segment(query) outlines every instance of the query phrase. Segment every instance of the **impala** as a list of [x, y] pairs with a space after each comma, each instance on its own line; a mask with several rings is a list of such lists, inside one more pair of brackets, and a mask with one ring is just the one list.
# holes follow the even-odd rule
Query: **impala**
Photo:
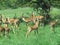
[[36, 20], [34, 25], [33, 26], [29, 26], [29, 24], [27, 30], [28, 30], [26, 34], [26, 37], [28, 37], [29, 33], [34, 30], [38, 32], [38, 26], [39, 22], [40, 21]]
[[58, 21], [58, 19], [54, 20], [56, 21], [51, 21], [50, 24], [51, 30], [54, 31], [54, 28]]

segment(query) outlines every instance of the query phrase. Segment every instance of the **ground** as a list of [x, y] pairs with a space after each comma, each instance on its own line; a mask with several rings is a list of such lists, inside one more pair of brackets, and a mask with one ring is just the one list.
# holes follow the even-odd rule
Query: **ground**
[[[20, 30], [15, 29], [16, 33], [14, 35], [11, 31], [9, 34], [9, 37], [7, 38], [3, 37], [5, 36], [1, 37], [0, 38], [0, 45], [60, 45], [60, 27], [59, 26], [55, 28], [56, 33], [53, 33], [50, 29], [49, 25], [45, 26], [46, 27], [43, 26], [38, 28], [38, 32], [39, 30], [38, 34], [35, 34], [34, 31], [31, 32], [28, 38], [26, 38], [25, 33], [26, 35], [27, 27], [25, 24], [26, 23], [21, 23], [20, 26]], [[0, 10], [0, 14], [2, 14], [7, 17], [13, 17], [15, 14], [16, 12], [17, 17], [21, 16], [23, 12], [24, 14], [24, 16], [28, 16], [31, 15], [32, 11], [32, 9], [27, 7], [28, 8], [24, 8], [12, 9]], [[60, 9], [54, 8], [52, 8], [50, 14], [52, 17], [57, 16], [55, 15], [60, 15]]]

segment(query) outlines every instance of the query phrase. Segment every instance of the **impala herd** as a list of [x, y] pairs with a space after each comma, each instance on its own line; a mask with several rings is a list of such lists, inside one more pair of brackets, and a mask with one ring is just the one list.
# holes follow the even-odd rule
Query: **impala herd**
[[[9, 36], [8, 35], [10, 31], [10, 29], [8, 25], [8, 24], [11, 25], [13, 33], [15, 33], [14, 27], [17, 27], [15, 28], [19, 27], [20, 23], [23, 23], [19, 21], [21, 21], [21, 20], [18, 19], [22, 19], [22, 21], [24, 21], [26, 24], [27, 28], [26, 37], [29, 37], [27, 36], [31, 33], [30, 32], [35, 30], [36, 33], [38, 33], [38, 27], [44, 25], [44, 21], [47, 21], [45, 19], [46, 17], [42, 15], [34, 15], [34, 14], [33, 12], [31, 16], [26, 18], [22, 15], [21, 17], [17, 18], [13, 19], [15, 18], [11, 18], [7, 17], [8, 18], [4, 17], [1, 13], [0, 16], [0, 24], [1, 22], [0, 27], [0, 37], [1, 35], [1, 34], [5, 36]], [[51, 21], [48, 23], [50, 26], [52, 31], [54, 31], [54, 28], [58, 21], [58, 19], [54, 19], [56, 20]], [[27, 23], [31, 22], [35, 23], [31, 26]], [[2, 27], [2, 22], [4, 25]]]

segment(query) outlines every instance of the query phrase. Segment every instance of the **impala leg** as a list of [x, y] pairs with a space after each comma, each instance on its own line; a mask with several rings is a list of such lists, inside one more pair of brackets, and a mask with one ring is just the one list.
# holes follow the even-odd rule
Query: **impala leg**
[[16, 29], [19, 30], [19, 24], [15, 24]]
[[17, 29], [17, 24], [15, 24], [15, 25]]
[[14, 28], [13, 30], [14, 35], [15, 33]]
[[5, 37], [7, 37], [8, 33], [7, 35], [7, 30], [5, 30]]
[[15, 30], [13, 28], [13, 32], [15, 35]]
[[55, 32], [54, 27], [51, 27], [52, 32]]
[[2, 32], [0, 30], [0, 36], [2, 36]]
[[26, 22], [26, 27], [28, 24], [28, 22]]
[[40, 19], [39, 24], [41, 27], [42, 25], [42, 23]]
[[5, 32], [5, 37], [8, 37], [9, 33], [9, 30], [11, 29], [6, 29]]
[[28, 30], [26, 34], [26, 37], [28, 37], [28, 36], [31, 31], [32, 30]]
[[36, 33], [34, 34], [38, 34], [38, 29], [37, 29], [33, 31]]
[[15, 33], [15, 30], [13, 25], [12, 28], [13, 33]]
[[36, 30], [37, 35], [38, 34], [38, 30]]

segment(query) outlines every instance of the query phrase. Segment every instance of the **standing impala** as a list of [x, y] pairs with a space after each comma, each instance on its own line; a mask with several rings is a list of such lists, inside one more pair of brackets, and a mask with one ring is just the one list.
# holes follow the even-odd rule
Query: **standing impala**
[[4, 24], [5, 33], [5, 37], [8, 36], [10, 29], [8, 28], [8, 24], [6, 24], [8, 23]]
[[35, 17], [33, 12], [32, 15], [30, 17], [24, 18], [22, 15], [22, 19], [25, 23], [26, 21], [26, 25], [29, 24], [27, 23], [32, 21], [35, 22]]
[[28, 37], [29, 33], [34, 30], [38, 32], [38, 26], [39, 22], [40, 21], [36, 20], [34, 25], [33, 26], [29, 26], [28, 24], [28, 29], [26, 30], [28, 30], [26, 34], [26, 37]]
[[40, 15], [35, 17], [39, 20], [39, 24], [41, 25], [44, 25], [44, 16]]
[[44, 20], [44, 16], [40, 15], [34, 15], [34, 11], [31, 16], [32, 18], [32, 20], [35, 24], [35, 20], [38, 19], [41, 26], [42, 24], [43, 26]]
[[50, 26], [52, 31], [54, 31], [55, 25], [57, 24], [58, 20], [57, 18], [55, 21], [50, 22]]
[[2, 23], [5, 23], [6, 21], [6, 17], [5, 19], [4, 15], [1, 15], [1, 19]]
[[0, 34], [4, 33], [2, 34], [6, 37], [8, 34], [10, 29], [8, 28], [7, 24], [4, 24], [4, 28], [3, 26], [0, 26]]
[[18, 19], [10, 18], [8, 16], [7, 21], [7, 22], [13, 26], [12, 29], [13, 29], [13, 33], [15, 33], [14, 28], [15, 27], [19, 26], [17, 24], [17, 23], [19, 20]]

